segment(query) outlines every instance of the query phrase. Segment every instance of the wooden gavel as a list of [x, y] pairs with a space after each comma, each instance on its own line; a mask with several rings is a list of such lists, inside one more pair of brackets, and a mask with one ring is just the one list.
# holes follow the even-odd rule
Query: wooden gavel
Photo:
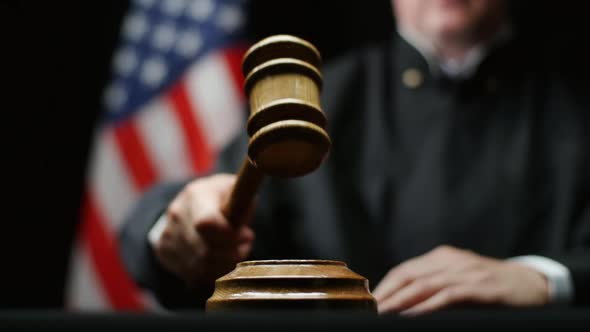
[[251, 112], [247, 124], [247, 131], [250, 138], [247, 155], [240, 168], [235, 185], [222, 211], [226, 217], [234, 226], [238, 226], [242, 215], [253, 199], [265, 175], [289, 178], [302, 176], [316, 170], [323, 162], [329, 153], [331, 142], [325, 130], [327, 121], [320, 105], [320, 94], [322, 83], [322, 76], [318, 69], [321, 62], [321, 55], [311, 43], [297, 37], [288, 35], [274, 35], [261, 40], [252, 46], [243, 57], [242, 70], [245, 77], [245, 92], [249, 102]]
[[[240, 169], [235, 186], [222, 210], [224, 214], [234, 226], [239, 226], [242, 215], [248, 207], [265, 175], [291, 178], [304, 175], [316, 170], [327, 157], [331, 146], [331, 141], [325, 130], [327, 120], [320, 106], [320, 93], [322, 77], [318, 69], [321, 58], [316, 48], [305, 40], [290, 35], [275, 35], [262, 40], [251, 47], [245, 54], [242, 67], [245, 78], [245, 90], [250, 102], [251, 114], [247, 123], [247, 131], [250, 137], [247, 156]], [[206, 303], [206, 311], [211, 312], [234, 310], [288, 309], [303, 310], [352, 310], [376, 313], [376, 302], [370, 293], [367, 279], [349, 269], [343, 261], [298, 259], [294, 260], [264, 260], [239, 262], [234, 270], [216, 280], [215, 291]]]

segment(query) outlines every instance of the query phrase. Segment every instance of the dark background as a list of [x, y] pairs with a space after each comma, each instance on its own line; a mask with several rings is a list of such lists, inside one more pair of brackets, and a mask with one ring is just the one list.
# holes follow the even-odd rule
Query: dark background
[[[2, 138], [4, 155], [2, 161], [3, 208], [0, 267], [1, 285], [0, 308], [60, 308], [63, 304], [63, 289], [70, 246], [78, 219], [78, 209], [93, 127], [100, 111], [99, 103], [103, 87], [109, 77], [110, 58], [117, 41], [119, 26], [128, 5], [126, 1], [103, 0], [99, 1], [4, 1], [0, 6], [2, 56], [0, 77], [4, 80], [1, 104], [4, 119]], [[250, 9], [251, 32], [254, 39], [277, 33], [292, 33], [308, 39], [318, 47], [326, 61], [356, 46], [389, 38], [395, 30], [389, 0], [355, 1], [298, 1], [255, 0]], [[554, 53], [574, 71], [581, 67], [587, 67], [587, 30], [582, 2], [570, 2], [516, 0], [515, 13], [518, 25], [546, 52]]]

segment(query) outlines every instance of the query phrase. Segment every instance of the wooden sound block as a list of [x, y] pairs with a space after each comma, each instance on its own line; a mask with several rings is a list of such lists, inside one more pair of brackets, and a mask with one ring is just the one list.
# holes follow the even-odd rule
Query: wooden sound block
[[214, 294], [208, 299], [206, 306], [206, 312], [261, 310], [335, 310], [360, 311], [377, 313], [376, 302], [369, 290], [368, 280], [349, 269], [344, 262], [330, 260], [263, 260], [259, 261], [245, 261], [237, 264], [235, 269], [216, 281]]

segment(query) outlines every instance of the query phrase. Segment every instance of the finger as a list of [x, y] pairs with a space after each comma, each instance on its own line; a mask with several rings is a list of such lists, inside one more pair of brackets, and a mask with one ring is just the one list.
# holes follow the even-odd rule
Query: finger
[[[238, 228], [242, 226], [249, 226], [251, 225], [255, 215], [256, 205], [256, 197], [251, 200], [248, 205], [243, 208], [243, 210], [239, 210], [233, 214], [233, 220], [231, 220], [230, 226], [234, 228]], [[225, 205], [228, 201], [224, 200], [219, 206], [224, 212], [224, 218], [227, 211], [227, 206]]]
[[217, 173], [212, 175], [208, 178], [209, 180], [208, 184], [212, 184], [216, 190], [222, 193], [230, 191], [236, 183], [237, 177], [235, 174], [227, 173]]
[[377, 286], [372, 294], [378, 302], [380, 302], [390, 297], [394, 293], [411, 282], [415, 279], [431, 275], [439, 272], [445, 269], [447, 266], [439, 261], [433, 260], [430, 255], [424, 255], [409, 260], [399, 265], [390, 271]]
[[207, 244], [209, 247], [217, 249], [233, 249], [242, 245], [254, 242], [255, 235], [253, 231], [249, 227], [244, 226], [236, 233], [231, 235], [232, 238], [225, 239], [221, 238], [217, 240], [210, 240]]
[[208, 252], [207, 255], [212, 260], [239, 261], [241, 261], [247, 258], [251, 251], [253, 243], [253, 232], [249, 231], [248, 239], [243, 242], [238, 242], [235, 246], [229, 247], [207, 247]]
[[226, 219], [218, 212], [211, 211], [210, 213], [205, 212], [200, 216], [197, 217], [198, 222], [194, 226], [195, 230], [208, 245], [220, 247], [226, 246], [228, 247], [235, 246], [238, 240], [239, 234], [236, 230], [232, 228]]
[[248, 242], [243, 244], [238, 247], [238, 260], [241, 261], [247, 259], [250, 254], [252, 247], [252, 242]]
[[223, 249], [207, 248], [203, 253], [201, 257], [202, 262], [208, 266], [215, 263], [220, 262], [229, 262], [233, 264], [239, 260], [239, 255], [238, 246], [230, 249]]
[[190, 207], [188, 208], [183, 202], [185, 201], [181, 198], [176, 198], [168, 207], [165, 213], [167, 218], [167, 226], [172, 226], [178, 228], [183, 227], [187, 227], [183, 223], [183, 221], [187, 221], [187, 222], [191, 220], [191, 212]]
[[243, 260], [248, 256], [250, 252], [252, 247], [252, 243], [248, 242], [229, 249], [223, 248], [224, 249], [219, 249], [208, 247], [202, 256], [202, 261], [206, 264], [210, 264], [218, 262], [228, 262], [235, 263]]
[[191, 188], [188, 192], [186, 200], [190, 214], [191, 221], [197, 223], [205, 219], [209, 221], [214, 221], [229, 229], [231, 226], [221, 212], [222, 206], [225, 200], [225, 196], [230, 192], [235, 182], [235, 176], [227, 174], [216, 174], [193, 184]]
[[208, 201], [212, 203], [216, 206], [221, 206], [225, 202], [232, 190], [235, 185], [237, 179], [236, 175], [224, 173], [221, 173], [210, 176], [200, 184], [204, 187], [203, 191], [209, 194], [205, 196], [200, 196], [202, 201]]
[[421, 315], [437, 311], [454, 304], [465, 303], [473, 303], [488, 304], [494, 302], [494, 294], [493, 289], [479, 285], [470, 284], [464, 285], [457, 285], [445, 288], [426, 300], [401, 312], [399, 314], [410, 316]]
[[192, 221], [199, 220], [199, 216], [205, 211], [215, 211], [220, 209], [225, 193], [230, 191], [235, 183], [236, 176], [229, 174], [218, 174], [207, 177], [198, 179], [187, 184], [176, 198], [172, 202], [168, 207], [167, 212], [169, 219], [177, 219], [182, 221], [188, 226]]
[[[209, 189], [212, 194], [203, 201], [210, 205], [214, 206], [221, 210], [228, 201], [237, 180], [237, 176], [233, 174], [228, 174], [222, 173], [210, 177], [210, 184], [215, 187]], [[238, 220], [236, 220], [236, 225], [250, 225], [253, 219], [255, 209], [257, 200], [255, 196], [245, 210], [238, 216]]]
[[461, 282], [461, 277], [456, 275], [450, 275], [443, 272], [443, 273], [417, 279], [407, 285], [391, 295], [390, 297], [378, 303], [378, 310], [380, 313], [391, 312], [395, 312], [409, 308], [429, 298], [444, 288]]
[[227, 233], [224, 231], [219, 232], [214, 228], [209, 229], [207, 228], [203, 228], [200, 233], [204, 247], [211, 251], [218, 251], [222, 252], [237, 251], [239, 246], [253, 242], [255, 234], [249, 227], [242, 227], [239, 231]]
[[154, 249], [156, 253], [165, 252], [167, 258], [173, 253], [177, 255], [179, 254], [179, 248], [185, 249], [187, 244], [184, 240], [182, 227], [178, 227], [179, 223], [176, 221], [169, 221], [165, 226], [158, 239], [155, 245]]
[[230, 250], [236, 248], [239, 244], [236, 234], [228, 236], [225, 234], [220, 234], [213, 231], [203, 231], [201, 237], [202, 246], [210, 248], [214, 250]]
[[184, 266], [185, 266], [185, 257], [182, 252], [175, 243], [166, 241], [162, 241], [157, 244], [154, 253], [160, 263], [168, 269], [176, 274], [181, 277], [186, 277]]
[[[205, 244], [205, 249], [207, 252], [208, 256], [218, 257], [223, 260], [225, 255], [236, 261], [237, 260], [244, 255], [240, 253], [246, 251], [242, 248], [251, 248], [255, 236], [253, 230], [248, 227], [244, 226], [240, 228], [240, 230], [231, 234], [231, 238], [225, 239], [222, 238], [218, 241], [210, 241]], [[207, 234], [211, 240], [214, 236]]]
[[238, 244], [242, 244], [247, 243], [254, 241], [255, 235], [254, 231], [249, 227], [247, 226], [242, 226], [238, 232], [237, 240]]
[[178, 266], [181, 261], [181, 257], [178, 252], [174, 247], [169, 245], [159, 243], [154, 252], [155, 254], [161, 262], [165, 263], [168, 266]]

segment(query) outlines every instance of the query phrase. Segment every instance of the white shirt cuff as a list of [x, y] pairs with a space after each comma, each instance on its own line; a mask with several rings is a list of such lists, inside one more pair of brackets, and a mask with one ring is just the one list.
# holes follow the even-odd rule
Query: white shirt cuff
[[158, 243], [167, 221], [167, 218], [166, 213], [163, 213], [157, 221], [152, 227], [148, 233], [148, 240], [154, 249]]
[[567, 304], [571, 302], [573, 298], [573, 283], [569, 269], [562, 264], [546, 257], [533, 255], [528, 255], [524, 256], [511, 257], [509, 260], [518, 262], [536, 270], [545, 275], [548, 281], [550, 301], [553, 304]]

